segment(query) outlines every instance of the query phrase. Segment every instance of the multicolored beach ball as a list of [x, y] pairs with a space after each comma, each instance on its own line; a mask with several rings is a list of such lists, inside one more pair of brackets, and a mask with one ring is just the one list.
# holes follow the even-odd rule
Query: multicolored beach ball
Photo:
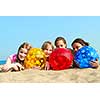
[[71, 67], [73, 62], [73, 55], [71, 51], [71, 50], [64, 48], [57, 48], [59, 49], [55, 49], [51, 54], [49, 58], [49, 62], [53, 70], [62, 70], [67, 69]]
[[94, 60], [99, 59], [99, 56], [96, 50], [90, 46], [85, 46], [81, 48], [76, 52], [75, 57], [75, 61], [79, 66], [81, 68], [90, 68], [93, 66], [89, 63], [92, 61], [96, 61]]
[[36, 66], [40, 66], [40, 69], [43, 69], [45, 67], [46, 59], [45, 54], [42, 49], [38, 48], [34, 48], [30, 49], [30, 50], [27, 55], [25, 59], [24, 64], [25, 68], [34, 68]]

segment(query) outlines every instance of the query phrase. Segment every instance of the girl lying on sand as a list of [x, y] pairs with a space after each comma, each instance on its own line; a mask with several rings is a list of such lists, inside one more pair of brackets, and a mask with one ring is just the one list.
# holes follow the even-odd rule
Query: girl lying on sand
[[2, 65], [0, 65], [0, 67], [3, 72], [14, 71], [19, 71], [24, 69], [23, 63], [24, 65], [24, 60], [27, 54], [31, 47], [31, 45], [25, 42], [22, 44], [21, 44], [18, 50], [18, 53], [16, 54], [12, 54], [14, 55], [9, 56], [6, 62], [6, 64]]
[[[78, 38], [74, 40], [71, 45], [72, 45], [72, 46], [74, 53], [74, 54], [81, 48], [85, 46], [89, 46], [89, 43], [84, 41], [83, 39], [79, 38]], [[92, 61], [90, 62], [93, 67], [94, 68], [98, 68], [99, 66], [99, 62], [97, 58], [95, 61]]]
[[49, 57], [53, 50], [54, 50], [54, 46], [53, 46], [52, 42], [48, 41], [45, 41], [42, 46], [41, 48], [44, 52], [46, 56], [46, 61], [45, 70], [50, 70], [51, 68], [50, 64], [49, 63]]

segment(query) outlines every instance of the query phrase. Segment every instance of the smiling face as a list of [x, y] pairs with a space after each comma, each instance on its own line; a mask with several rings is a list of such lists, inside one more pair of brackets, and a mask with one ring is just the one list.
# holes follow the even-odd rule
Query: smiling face
[[52, 52], [53, 50], [52, 45], [48, 44], [46, 48], [43, 50], [46, 55], [46, 57], [50, 57], [49, 56]]
[[84, 46], [83, 45], [77, 42], [73, 43], [72, 47], [75, 53], [76, 52], [81, 48]]
[[24, 60], [26, 56], [28, 51], [26, 50], [28, 49], [22, 48], [19, 50], [18, 57], [22, 62]]
[[66, 48], [66, 44], [62, 41], [64, 40], [60, 40], [56, 42], [56, 48]]

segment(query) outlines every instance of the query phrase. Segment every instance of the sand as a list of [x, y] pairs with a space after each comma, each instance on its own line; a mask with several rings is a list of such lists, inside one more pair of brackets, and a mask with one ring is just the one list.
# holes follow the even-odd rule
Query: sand
[[88, 68], [86, 69], [70, 69], [57, 71], [49, 70], [48, 71], [42, 70], [36, 70], [30, 69], [22, 71], [16, 72], [0, 72], [0, 83], [99, 83], [100, 81], [100, 67], [97, 69]]

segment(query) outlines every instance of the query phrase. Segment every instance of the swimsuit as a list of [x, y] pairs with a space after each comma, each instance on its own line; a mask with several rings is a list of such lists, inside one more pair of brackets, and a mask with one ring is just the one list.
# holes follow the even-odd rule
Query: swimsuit
[[17, 58], [17, 55], [15, 54], [10, 55], [9, 57], [11, 61], [11, 63], [15, 63]]

